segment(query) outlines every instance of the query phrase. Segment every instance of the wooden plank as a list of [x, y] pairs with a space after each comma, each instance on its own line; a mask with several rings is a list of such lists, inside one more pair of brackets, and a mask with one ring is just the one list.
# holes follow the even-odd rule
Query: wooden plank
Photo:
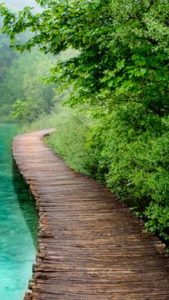
[[93, 180], [71, 170], [41, 141], [45, 135], [49, 134], [54, 130], [45, 130], [17, 136], [13, 143], [13, 155], [20, 170], [29, 185], [34, 196], [39, 214], [39, 229], [38, 238], [39, 244], [36, 263], [33, 268], [33, 278], [30, 284], [30, 292], [25, 295], [25, 300], [109, 300], [129, 300], [165, 300], [169, 300], [169, 258], [164, 252], [164, 246], [157, 237], [143, 232], [143, 223], [133, 216], [125, 205], [117, 201], [111, 192]]

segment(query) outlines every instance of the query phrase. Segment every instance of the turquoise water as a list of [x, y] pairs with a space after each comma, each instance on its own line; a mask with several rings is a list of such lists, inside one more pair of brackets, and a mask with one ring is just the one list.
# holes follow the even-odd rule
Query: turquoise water
[[28, 283], [32, 275], [32, 265], [35, 261], [36, 249], [36, 241], [37, 215], [34, 202], [29, 195], [28, 189], [13, 163], [11, 155], [11, 140], [18, 130], [16, 125], [0, 125], [0, 300], [22, 300], [27, 289]]

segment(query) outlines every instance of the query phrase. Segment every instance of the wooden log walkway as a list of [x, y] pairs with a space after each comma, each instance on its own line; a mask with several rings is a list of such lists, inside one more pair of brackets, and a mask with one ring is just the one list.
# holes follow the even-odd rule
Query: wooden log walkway
[[19, 168], [28, 183], [35, 198], [39, 212], [40, 226], [38, 238], [39, 246], [36, 265], [34, 267], [31, 290], [24, 299], [41, 300], [120, 300], [137, 299], [148, 300], [169, 300], [169, 258], [164, 255], [163, 245], [158, 238], [143, 232], [143, 224], [132, 215], [124, 205], [116, 200], [112, 193], [95, 181], [79, 174], [71, 170], [43, 143], [42, 138], [52, 131], [47, 130], [21, 135], [16, 137], [13, 144], [13, 154]]

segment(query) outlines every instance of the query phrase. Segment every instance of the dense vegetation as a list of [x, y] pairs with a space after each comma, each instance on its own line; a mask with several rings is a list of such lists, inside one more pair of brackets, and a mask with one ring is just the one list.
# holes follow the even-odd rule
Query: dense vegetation
[[[55, 55], [70, 48], [77, 50], [77, 54], [66, 60], [60, 60], [52, 71], [49, 80], [69, 92], [65, 98], [68, 104], [76, 109], [61, 117], [59, 122], [60, 135], [54, 135], [49, 141], [69, 163], [68, 150], [73, 143], [74, 147], [72, 151], [73, 162], [72, 166], [103, 181], [121, 198], [126, 200], [142, 214], [146, 221], [146, 226], [153, 232], [158, 233], [164, 240], [169, 241], [169, 159], [168, 155], [169, 143], [169, 25], [169, 0], [92, 0], [51, 0], [47, 1], [37, 0], [43, 9], [41, 13], [34, 15], [28, 7], [17, 15], [12, 13], [2, 6], [1, 11], [4, 16], [4, 31], [10, 36], [13, 44], [15, 35], [28, 29], [35, 34], [23, 45], [16, 45], [20, 50], [29, 49], [36, 45], [46, 53]], [[78, 165], [76, 159], [81, 160]], [[78, 134], [80, 138], [77, 144]]]
[[16, 53], [9, 48], [9, 41], [7, 37], [7, 36], [1, 34], [0, 37], [0, 104], [1, 108], [0, 111], [0, 115], [3, 115], [6, 111], [6, 109], [8, 105], [3, 101], [3, 97], [2, 95], [4, 91], [2, 87], [2, 84], [7, 72], [8, 68], [11, 64], [13, 59], [16, 57]]
[[[13, 51], [10, 52], [11, 56], [7, 57], [7, 61], [4, 57], [4, 53], [2, 50], [2, 60], [0, 56], [0, 66], [4, 66], [4, 68], [1, 67], [2, 76], [0, 82], [0, 106], [1, 104], [0, 112], [1, 120], [9, 120], [12, 116], [16, 119], [20, 121], [33, 121], [37, 117], [44, 113], [48, 113], [52, 109], [54, 101], [54, 88], [52, 84], [45, 84], [43, 81], [43, 76], [45, 76], [47, 71], [49, 71], [49, 67], [52, 63], [51, 59], [43, 54], [36, 50], [29, 53], [24, 53], [20, 55]], [[8, 53], [9, 47], [7, 43], [6, 46], [7, 53]]]

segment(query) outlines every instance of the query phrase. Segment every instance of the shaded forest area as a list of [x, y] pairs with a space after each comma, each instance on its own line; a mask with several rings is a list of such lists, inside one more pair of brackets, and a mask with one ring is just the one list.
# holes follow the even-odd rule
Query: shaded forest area
[[7, 120], [11, 120], [12, 117], [17, 120], [22, 121], [32, 121], [40, 115], [50, 112], [53, 106], [54, 96], [53, 84], [45, 84], [43, 78], [47, 73], [52, 65], [52, 58], [39, 52], [37, 49], [30, 52], [25, 52], [21, 54], [9, 47], [9, 38], [1, 33], [0, 38], [0, 111], [1, 122]]
[[[30, 8], [26, 8], [17, 15], [1, 6], [1, 12], [4, 17], [4, 26], [3, 31], [10, 36], [13, 44], [15, 36], [28, 30], [32, 33], [26, 42], [16, 47], [22, 50], [29, 50], [35, 47], [30, 56], [32, 60], [25, 64], [26, 70], [23, 66], [27, 59], [27, 52], [12, 58], [13, 63], [7, 66], [7, 71], [1, 83], [6, 85], [1, 107], [12, 104], [13, 110], [12, 114], [25, 122], [31, 122], [38, 118], [29, 128], [57, 127], [57, 133], [48, 138], [49, 145], [64, 158], [69, 165], [79, 171], [100, 180], [105, 184], [121, 199], [127, 202], [133, 211], [144, 219], [147, 229], [158, 234], [164, 241], [169, 242], [169, 158], [168, 154], [169, 144], [169, 6], [168, 0], [144, 0], [140, 1], [130, 0], [94, 0], [46, 1], [37, 1], [43, 10], [36, 14], [32, 13]], [[47, 79], [47, 86], [38, 79], [40, 74]], [[15, 83], [10, 82], [12, 72], [16, 72]], [[21, 82], [24, 90], [17, 92], [17, 86]], [[12, 85], [15, 86], [17, 97], [13, 98]], [[48, 76], [46, 67], [51, 65], [52, 70]], [[46, 54], [40, 54], [39, 49]], [[60, 103], [67, 103], [66, 107]], [[58, 59], [60, 52], [62, 58]]]

